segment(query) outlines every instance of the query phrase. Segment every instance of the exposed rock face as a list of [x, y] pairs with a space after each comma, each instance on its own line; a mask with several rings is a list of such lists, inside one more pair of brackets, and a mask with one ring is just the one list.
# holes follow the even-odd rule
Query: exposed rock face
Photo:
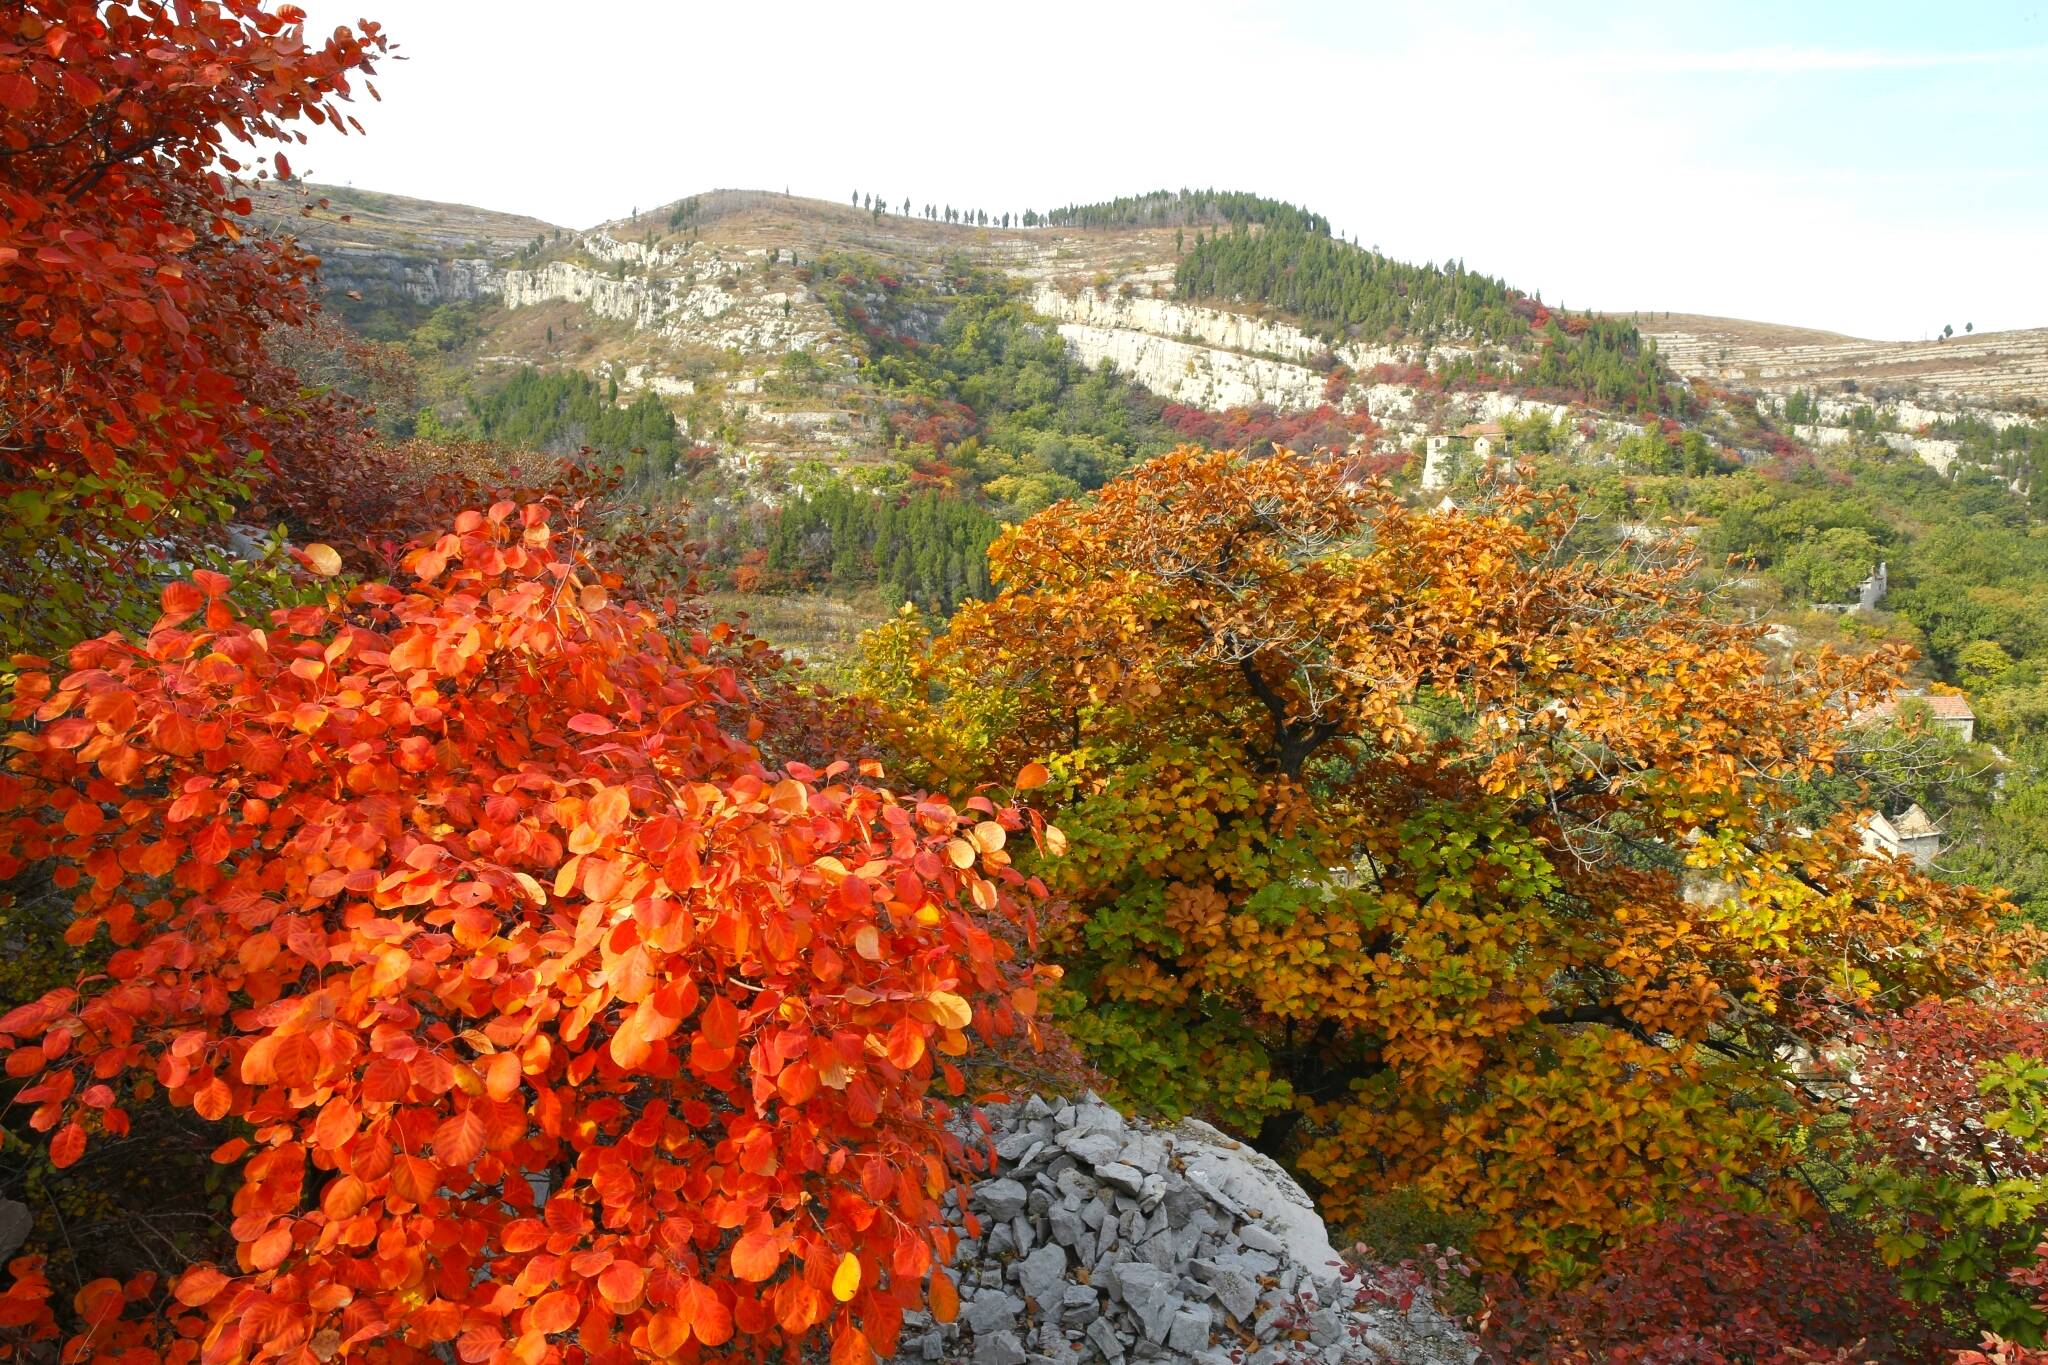
[[1212, 410], [1268, 404], [1281, 411], [1314, 408], [1321, 400], [1323, 376], [1305, 366], [1189, 343], [1134, 330], [1061, 323], [1057, 329], [1079, 359], [1091, 368], [1105, 364], [1169, 401]]
[[[1053, 320], [1077, 357], [1090, 366], [1106, 365], [1170, 401], [1217, 410], [1266, 404], [1282, 410], [1312, 409], [1324, 402], [1325, 375], [1301, 362], [1327, 351], [1357, 371], [1381, 364], [1429, 363], [1433, 353], [1425, 348], [1331, 347], [1290, 324], [1266, 321], [1223, 310], [1087, 289], [1071, 291], [1041, 287], [1031, 299], [1034, 310]], [[1353, 411], [1364, 397], [1356, 390], [1342, 406]]]
[[1276, 1164], [1206, 1124], [1192, 1121], [1156, 1130], [1090, 1097], [1071, 1103], [1033, 1099], [991, 1112], [1000, 1167], [977, 1184], [971, 1198], [982, 1236], [963, 1240], [954, 1267], [963, 1303], [957, 1322], [942, 1326], [918, 1316], [907, 1321], [898, 1360], [1011, 1365], [1068, 1365], [1075, 1361], [1248, 1362], [1328, 1362], [1332, 1365], [1469, 1365], [1476, 1353], [1462, 1332], [1419, 1295], [1405, 1313], [1367, 1300], [1345, 1282], [1337, 1253], [1306, 1194]]
[[665, 278], [629, 273], [616, 278], [571, 261], [551, 261], [534, 270], [513, 269], [478, 278], [469, 297], [496, 296], [509, 308], [529, 307], [557, 300], [581, 304], [598, 317], [624, 322], [639, 330], [657, 330], [679, 342], [753, 354], [773, 355], [823, 345], [833, 336], [829, 316], [806, 296], [783, 291], [761, 291], [741, 297], [715, 283], [687, 277]]
[[[1959, 443], [1950, 439], [1917, 437], [1895, 432], [1885, 432], [1877, 435], [1889, 448], [1902, 453], [1911, 453], [1941, 473], [1947, 474], [1959, 456]], [[1852, 428], [1797, 423], [1792, 427], [1793, 435], [1818, 449], [1848, 444], [1858, 435]]]

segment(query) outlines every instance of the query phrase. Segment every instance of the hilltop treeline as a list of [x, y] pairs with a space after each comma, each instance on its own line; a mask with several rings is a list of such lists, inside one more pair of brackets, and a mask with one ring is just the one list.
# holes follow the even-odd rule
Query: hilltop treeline
[[1041, 215], [1026, 213], [1025, 224], [1090, 228], [1202, 226], [1207, 225], [1253, 225], [1283, 227], [1324, 237], [1330, 233], [1329, 219], [1294, 205], [1244, 192], [1182, 189], [1177, 191], [1162, 190], [1085, 205], [1072, 205]]
[[1365, 337], [1398, 336], [1422, 339], [1467, 338], [1508, 344], [1527, 337], [1529, 322], [1513, 306], [1521, 296], [1502, 281], [1451, 263], [1445, 267], [1404, 263], [1321, 234], [1282, 224], [1259, 232], [1235, 231], [1201, 235], [1180, 260], [1175, 277], [1176, 295], [1185, 300], [1245, 301], [1261, 303], [1299, 318], [1324, 331]]

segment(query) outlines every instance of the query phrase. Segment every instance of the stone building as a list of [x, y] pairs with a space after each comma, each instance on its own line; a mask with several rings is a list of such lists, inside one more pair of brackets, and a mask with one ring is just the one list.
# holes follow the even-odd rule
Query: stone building
[[1917, 866], [1924, 868], [1930, 865], [1941, 851], [1941, 832], [1919, 804], [1915, 803], [1895, 818], [1876, 813], [1866, 819], [1862, 832], [1862, 846], [1867, 853], [1910, 857]]
[[1975, 716], [1967, 697], [1959, 693], [1939, 693], [1917, 690], [1901, 694], [1896, 698], [1857, 713], [1855, 720], [1861, 722], [1896, 719], [1903, 708], [1919, 705], [1926, 707], [1928, 724], [1955, 734], [1966, 743], [1974, 741]]
[[1966, 696], [1954, 693], [1929, 693], [1918, 698], [1928, 706], [1932, 725], [1955, 732], [1966, 743], [1974, 740], [1975, 715]]

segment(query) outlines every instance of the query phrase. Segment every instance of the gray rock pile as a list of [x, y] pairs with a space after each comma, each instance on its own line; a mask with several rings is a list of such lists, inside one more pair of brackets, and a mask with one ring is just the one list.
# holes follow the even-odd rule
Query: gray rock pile
[[980, 1236], [963, 1236], [953, 1267], [962, 1302], [954, 1324], [907, 1320], [897, 1360], [1007, 1365], [1070, 1365], [1162, 1361], [1257, 1365], [1303, 1362], [1469, 1365], [1475, 1354], [1461, 1330], [1418, 1293], [1404, 1310], [1362, 1294], [1342, 1277], [1343, 1266], [1307, 1195], [1276, 1163], [1206, 1124], [1192, 1121], [1157, 1130], [1088, 1095], [1077, 1102], [1032, 1100], [989, 1110], [999, 1165], [975, 1185], [971, 1200]]

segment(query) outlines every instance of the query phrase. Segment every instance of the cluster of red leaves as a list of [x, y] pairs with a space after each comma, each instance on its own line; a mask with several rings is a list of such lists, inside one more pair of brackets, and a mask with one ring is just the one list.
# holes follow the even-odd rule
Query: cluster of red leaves
[[1853, 1229], [1818, 1218], [1800, 1221], [1704, 1206], [1676, 1211], [1607, 1255], [1597, 1273], [1569, 1291], [1534, 1292], [1503, 1276], [1492, 1281], [1479, 1323], [1486, 1359], [1508, 1365], [1780, 1365], [1938, 1358], [1911, 1308], [1899, 1296], [1867, 1239]]
[[587, 448], [577, 458], [507, 450], [484, 441], [370, 441], [349, 451], [316, 479], [274, 479], [260, 487], [250, 515], [259, 521], [284, 520], [304, 539], [335, 545], [350, 570], [374, 576], [390, 575], [409, 546], [449, 525], [463, 509], [506, 500], [522, 506], [539, 501], [577, 508], [581, 529], [602, 547], [598, 557], [640, 601], [685, 600], [697, 591], [698, 551], [686, 535], [686, 507], [679, 503], [652, 503], [624, 492], [622, 470], [600, 464]]
[[1442, 387], [1438, 376], [1424, 364], [1411, 362], [1406, 364], [1379, 363], [1374, 366], [1367, 373], [1367, 380], [1374, 385], [1385, 384], [1411, 388], [1427, 392], [1436, 391]]
[[[386, 42], [376, 24], [340, 29], [318, 47], [306, 42], [301, 13], [289, 5], [269, 13], [262, 0], [113, 4], [75, 0], [12, 0], [0, 20], [0, 311], [0, 449], [12, 471], [41, 466], [106, 471], [121, 459], [146, 470], [167, 469], [196, 456], [272, 449], [292, 425], [296, 384], [263, 354], [266, 330], [306, 319], [313, 260], [272, 241], [244, 240], [237, 220], [251, 209], [227, 177], [250, 169], [225, 151], [225, 142], [300, 137], [284, 125], [300, 117], [339, 126], [352, 72], [370, 73]], [[290, 170], [281, 153], [270, 159], [281, 176]]]
[[1345, 450], [1359, 443], [1368, 447], [1380, 428], [1367, 412], [1344, 413], [1327, 403], [1308, 411], [1284, 413], [1264, 404], [1219, 413], [1173, 403], [1162, 409], [1162, 421], [1176, 433], [1211, 449], [1260, 451], [1279, 447], [1302, 452], [1324, 449]]
[[1847, 1112], [1853, 1129], [1884, 1159], [1936, 1173], [1986, 1179], [2048, 1179], [2048, 1150], [2029, 1150], [2028, 1143], [1986, 1122], [2000, 1101], [1979, 1091], [1985, 1066], [2012, 1055], [2048, 1057], [2048, 1022], [2042, 1014], [2044, 990], [2034, 989], [2030, 1008], [2015, 1008], [2010, 1001], [1971, 997], [1926, 999], [1853, 1033], [1855, 1064], [1849, 1078], [1857, 1096]]
[[[450, 1349], [469, 1365], [775, 1354], [828, 1334], [837, 1365], [892, 1353], [905, 1310], [954, 1311], [940, 1201], [964, 1164], [935, 1089], [965, 1090], [950, 1055], [1031, 1032], [1036, 996], [1018, 963], [1040, 887], [1012, 867], [1005, 841], [1037, 821], [988, 802], [901, 798], [839, 765], [771, 771], [715, 718], [743, 692], [708, 639], [680, 648], [537, 507], [500, 503], [407, 555], [402, 585], [372, 582], [255, 625], [235, 617], [214, 574], [172, 584], [145, 645], [109, 637], [77, 646], [64, 673], [24, 664], [0, 794], [0, 877], [37, 862], [75, 897], [74, 941], [105, 931], [115, 946], [105, 974], [0, 1017], [0, 1051], [59, 1167], [143, 1103], [167, 1101], [225, 1126], [216, 1160], [237, 1168], [233, 1264], [195, 1267], [121, 1323], [127, 1361], [430, 1360]], [[0, 1304], [34, 1301], [33, 1281]]]
[[[1958, 1351], [1953, 1357], [1951, 1365], [2048, 1365], [2048, 1349], [2026, 1346], [1987, 1332], [1978, 1349]], [[2048, 1242], [2035, 1248], [2033, 1263], [2009, 1272], [2009, 1279], [2021, 1287], [2032, 1291], [2036, 1305], [2048, 1307]]]
[[888, 420], [888, 432], [903, 444], [926, 447], [943, 453], [980, 432], [980, 424], [972, 408], [959, 401], [919, 397], [892, 408]]

